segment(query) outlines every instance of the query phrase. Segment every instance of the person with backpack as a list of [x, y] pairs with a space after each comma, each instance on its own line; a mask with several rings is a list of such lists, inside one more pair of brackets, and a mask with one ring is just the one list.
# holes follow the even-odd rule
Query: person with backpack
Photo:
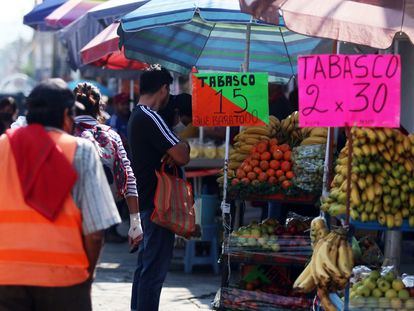
[[[136, 184], [136, 180], [120, 136], [108, 126], [100, 123], [101, 113], [101, 95], [99, 89], [92, 84], [84, 82], [77, 85], [73, 91], [78, 102], [84, 105], [85, 109], [76, 109], [76, 114], [73, 135], [85, 138], [93, 142], [100, 156], [103, 167], [114, 198], [117, 202], [125, 198], [128, 206], [130, 217], [130, 227], [128, 235], [131, 251], [137, 249], [139, 242], [142, 238], [142, 230], [139, 212], [138, 194]], [[112, 235], [112, 242], [114, 236], [119, 236], [114, 225], [107, 234]]]

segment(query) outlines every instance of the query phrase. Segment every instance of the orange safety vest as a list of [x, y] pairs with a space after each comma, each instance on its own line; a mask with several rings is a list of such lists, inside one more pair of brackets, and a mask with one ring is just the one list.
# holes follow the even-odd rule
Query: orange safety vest
[[[76, 205], [71, 195], [68, 196], [61, 211], [54, 221], [50, 221], [25, 203], [19, 179], [15, 160], [11, 150], [10, 143], [6, 135], [1, 135], [0, 140], [0, 285], [59, 286], [69, 286], [82, 283], [90, 276], [87, 270], [89, 265], [83, 244], [81, 211]], [[49, 135], [62, 150], [72, 164], [77, 144], [75, 137], [55, 131], [50, 131]]]

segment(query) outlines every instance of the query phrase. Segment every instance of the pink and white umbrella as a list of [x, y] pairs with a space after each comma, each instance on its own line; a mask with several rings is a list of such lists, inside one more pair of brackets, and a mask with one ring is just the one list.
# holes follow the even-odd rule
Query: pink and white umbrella
[[306, 35], [332, 39], [354, 43], [382, 49], [391, 47], [395, 33], [404, 32], [414, 43], [414, 1], [410, 0], [239, 0], [242, 10], [270, 23], [279, 24], [279, 10], [281, 11], [287, 28], [295, 32]]
[[105, 1], [106, 0], [69, 0], [55, 10], [46, 17], [45, 20], [46, 25], [57, 30], [62, 28], [70, 24], [77, 19], [83, 15], [89, 10]]

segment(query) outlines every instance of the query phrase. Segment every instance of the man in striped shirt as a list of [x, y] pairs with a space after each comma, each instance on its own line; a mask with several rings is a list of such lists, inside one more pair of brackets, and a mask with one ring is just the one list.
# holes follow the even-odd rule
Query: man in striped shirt
[[137, 180], [139, 194], [140, 215], [144, 233], [144, 237], [139, 247], [137, 266], [134, 277], [131, 301], [131, 310], [146, 311], [158, 311], [159, 300], [162, 286], [166, 276], [172, 256], [175, 236], [173, 232], [154, 223], [150, 220], [154, 207], [154, 198], [157, 182], [155, 170], [159, 170], [162, 161], [167, 161], [167, 163], [182, 166], [188, 163], [190, 149], [187, 143], [180, 141], [168, 127], [157, 112], [168, 104], [169, 96], [169, 87], [172, 82], [172, 76], [164, 69], [153, 69], [143, 73], [140, 79], [140, 101], [132, 113], [128, 126], [128, 137], [131, 153], [132, 167]]

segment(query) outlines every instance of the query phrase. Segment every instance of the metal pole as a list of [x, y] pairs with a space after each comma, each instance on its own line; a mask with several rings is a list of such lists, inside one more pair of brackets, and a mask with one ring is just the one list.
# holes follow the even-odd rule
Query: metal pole
[[130, 100], [129, 98], [130, 104], [130, 110], [131, 112], [134, 108], [134, 81], [132, 78], [130, 81], [130, 95], [129, 93]]
[[[402, 233], [401, 231], [391, 230], [386, 230], [384, 237], [385, 241], [384, 242], [385, 246], [384, 247], [384, 265], [393, 265], [398, 271], [400, 263], [401, 255]], [[394, 54], [399, 54], [399, 42], [397, 38], [394, 42]]]
[[250, 51], [251, 31], [251, 24], [247, 24], [246, 29], [246, 44], [244, 60], [243, 69], [244, 72], [248, 72], [249, 70]]
[[383, 265], [386, 266], [391, 266], [391, 265], [395, 267], [398, 272], [400, 263], [401, 255], [402, 235], [401, 231], [393, 230], [389, 230], [385, 232], [385, 244], [384, 261]]

